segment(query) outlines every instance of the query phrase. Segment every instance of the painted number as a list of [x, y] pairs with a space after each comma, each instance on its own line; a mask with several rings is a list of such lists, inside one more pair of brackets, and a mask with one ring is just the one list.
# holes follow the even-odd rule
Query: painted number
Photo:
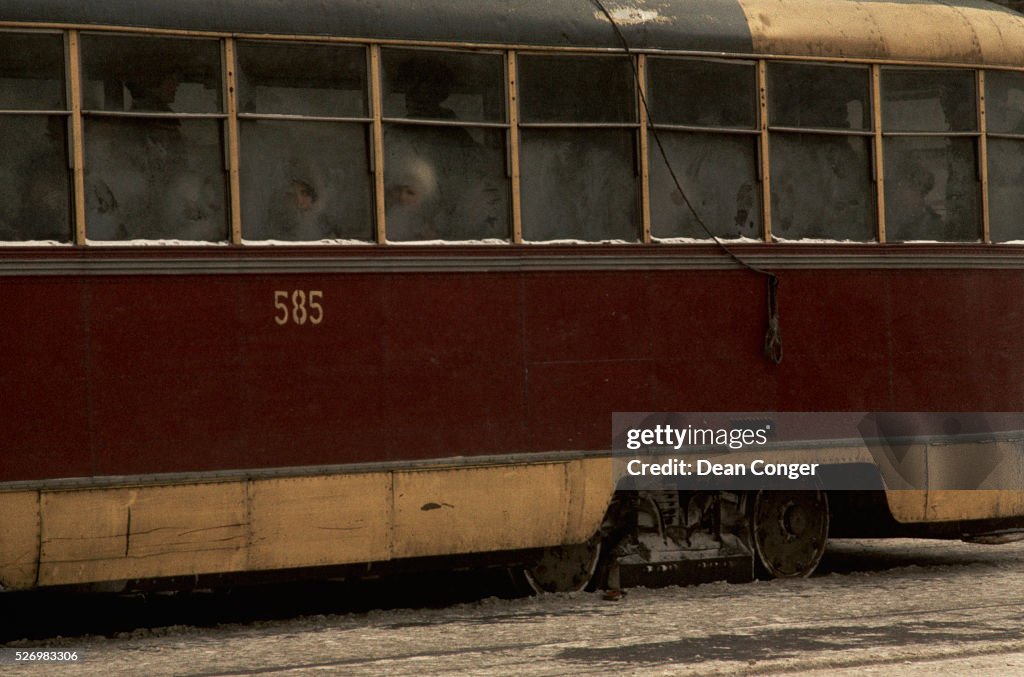
[[321, 303], [324, 293], [320, 290], [295, 290], [291, 291], [279, 290], [274, 292], [274, 304], [276, 312], [274, 319], [278, 325], [284, 325], [290, 323], [301, 325], [309, 324], [318, 325], [323, 321], [324, 313]]

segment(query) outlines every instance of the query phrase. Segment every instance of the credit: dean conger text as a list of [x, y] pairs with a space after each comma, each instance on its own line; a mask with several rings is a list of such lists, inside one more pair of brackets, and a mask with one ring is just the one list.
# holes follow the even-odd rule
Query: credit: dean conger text
[[745, 463], [715, 463], [706, 459], [687, 460], [679, 459], [672, 459], [659, 463], [646, 463], [638, 459], [631, 459], [625, 467], [630, 476], [709, 476], [713, 477], [732, 476], [762, 476], [783, 477], [793, 480], [816, 475], [819, 463], [769, 463], [762, 459], [758, 459]]

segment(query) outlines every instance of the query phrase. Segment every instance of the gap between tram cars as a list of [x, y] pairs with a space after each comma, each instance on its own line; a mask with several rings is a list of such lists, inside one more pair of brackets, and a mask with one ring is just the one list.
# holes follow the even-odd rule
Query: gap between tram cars
[[[1024, 16], [986, 2], [898, 3], [759, 0], [621, 3], [383, 3], [371, 15], [361, 3], [226, 2], [215, 11], [195, 0], [91, 6], [0, 2], [0, 274], [3, 278], [0, 372], [5, 398], [0, 413], [0, 582], [4, 589], [189, 587], [254, 575], [365, 574], [392, 567], [514, 565], [540, 591], [647, 582], [808, 575], [830, 535], [925, 535], [995, 541], [1013, 538], [1024, 514], [1019, 435], [977, 412], [1024, 412], [1020, 351], [1024, 325]], [[897, 434], [899, 455], [874, 455], [870, 445], [775, 441], [788, 463], [821, 465], [830, 477], [868, 477], [854, 489], [620, 487], [608, 426], [613, 412], [669, 412], [959, 412], [975, 415], [967, 430]], [[958, 482], [979, 456], [987, 473]], [[754, 270], [773, 275], [770, 295]]]

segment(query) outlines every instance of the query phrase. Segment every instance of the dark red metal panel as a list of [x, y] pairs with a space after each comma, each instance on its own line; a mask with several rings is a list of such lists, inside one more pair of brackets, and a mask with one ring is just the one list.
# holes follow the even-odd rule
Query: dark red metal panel
[[88, 398], [91, 391], [89, 382], [95, 371], [90, 359], [89, 348], [92, 342], [88, 304], [84, 297], [82, 280], [70, 278], [45, 278], [41, 279], [5, 279], [0, 287], [2, 314], [0, 321], [0, 480], [27, 479], [92, 475], [95, 470], [89, 437]]
[[[344, 250], [337, 257], [366, 257], [367, 265], [356, 273], [337, 268], [303, 272], [304, 258], [288, 249], [272, 254], [239, 250], [182, 254], [119, 250], [116, 265], [154, 264], [149, 273], [5, 276], [3, 290], [4, 333], [0, 335], [0, 373], [4, 397], [0, 481], [394, 461], [510, 453], [608, 449], [613, 411], [1018, 411], [1024, 409], [1024, 274], [1012, 268], [955, 269], [851, 266], [780, 270], [780, 307], [785, 359], [775, 366], [762, 353], [767, 311], [767, 280], [746, 270], [689, 266], [637, 269], [652, 248], [623, 249], [610, 259], [601, 247], [581, 252], [589, 267], [570, 248], [557, 256], [514, 248], [487, 250], [487, 265], [480, 265], [480, 250], [455, 252], [446, 268], [432, 270], [427, 251], [383, 248], [390, 259]], [[321, 323], [276, 322], [275, 293], [300, 291], [308, 302], [317, 291], [324, 312]], [[266, 271], [202, 271], [203, 262], [238, 264], [259, 257]], [[722, 257], [705, 250], [674, 249], [682, 261], [716, 262]], [[112, 256], [70, 251], [65, 259]], [[621, 266], [623, 252], [637, 252], [633, 265]]]

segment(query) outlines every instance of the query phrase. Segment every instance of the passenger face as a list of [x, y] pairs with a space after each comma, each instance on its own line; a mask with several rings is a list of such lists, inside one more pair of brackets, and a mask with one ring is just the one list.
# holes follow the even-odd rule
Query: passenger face
[[407, 207], [419, 204], [420, 200], [420, 196], [418, 192], [413, 186], [407, 185], [398, 185], [394, 191], [394, 198], [398, 205]]
[[176, 93], [179, 85], [179, 78], [177, 74], [172, 74], [165, 77], [157, 88], [156, 93], [160, 100], [168, 105], [173, 103], [176, 97]]
[[296, 208], [301, 214], [311, 210], [315, 202], [315, 198], [311, 189], [301, 182], [293, 182], [291, 196]]

